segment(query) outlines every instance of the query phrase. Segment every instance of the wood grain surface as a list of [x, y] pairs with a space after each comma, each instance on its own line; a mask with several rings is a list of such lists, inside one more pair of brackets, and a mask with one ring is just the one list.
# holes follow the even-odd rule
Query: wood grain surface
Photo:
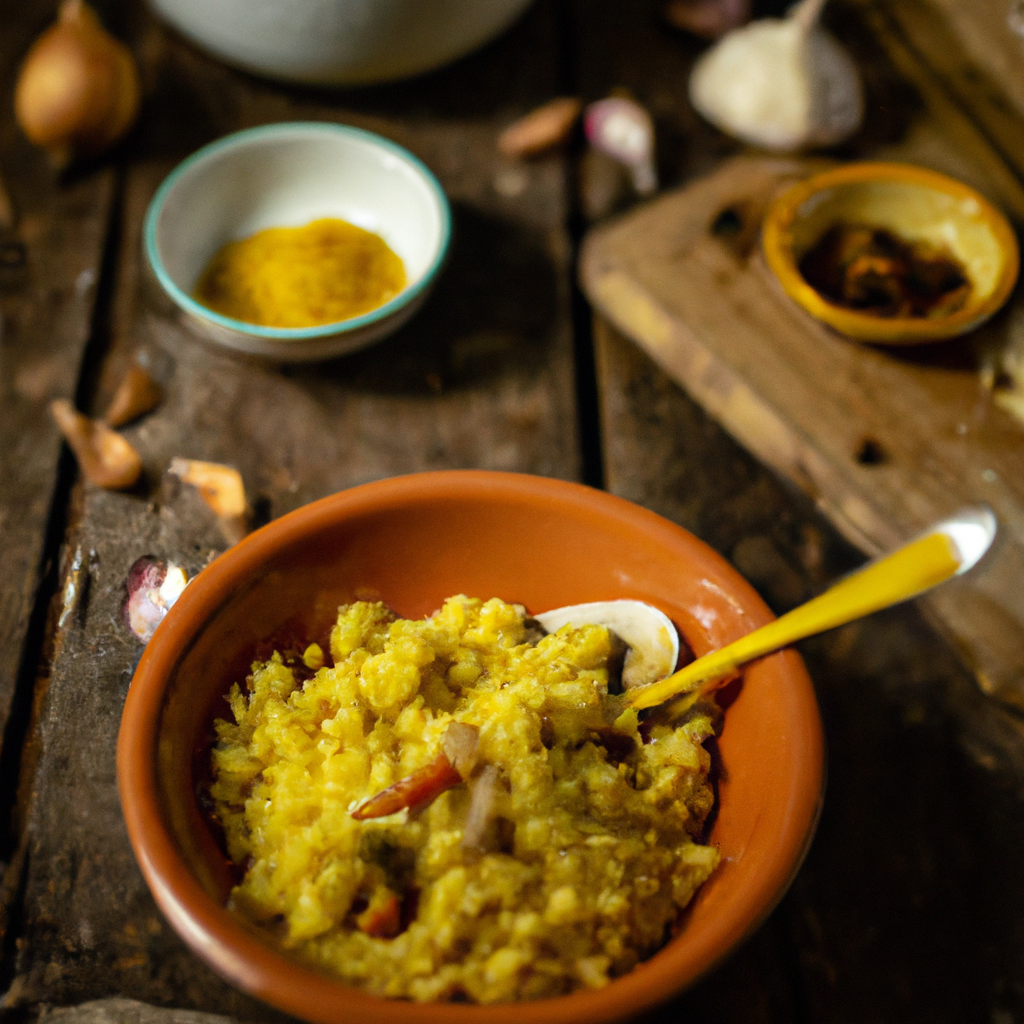
[[[11, 217], [9, 226], [0, 226], [0, 390], [0, 526], [5, 540], [0, 549], [0, 576], [5, 584], [0, 593], [0, 734], [6, 726], [28, 621], [34, 603], [47, 520], [56, 484], [61, 438], [47, 411], [45, 400], [56, 397], [75, 398], [80, 364], [89, 340], [114, 187], [114, 175], [108, 168], [78, 179], [59, 181], [40, 153], [28, 145], [9, 116], [0, 120], [0, 160]], [[4, 21], [4, 45], [0, 50], [0, 86], [5, 96], [11, 93], [18, 65], [15, 58], [33, 37], [51, 5], [39, 2], [20, 5]]]
[[[668, 190], [714, 171], [738, 146], [698, 119], [685, 98], [688, 71], [705, 44], [667, 26], [658, 0], [539, 0], [505, 36], [451, 67], [405, 84], [337, 93], [268, 84], [219, 64], [155, 21], [140, 0], [96, 6], [139, 57], [144, 81], [143, 115], [135, 131], [109, 159], [64, 177], [55, 174], [0, 112], [0, 160], [18, 218], [7, 239], [26, 243], [27, 265], [0, 269], [0, 383], [9, 406], [0, 417], [0, 515], [17, 544], [0, 554], [5, 586], [0, 603], [0, 714], [10, 715], [5, 737], [0, 966], [0, 1016], [17, 1024], [219, 1024], [287, 1019], [218, 980], [176, 937], [153, 904], [127, 842], [116, 793], [114, 747], [121, 707], [142, 646], [120, 622], [125, 574], [137, 555], [152, 552], [196, 572], [227, 544], [205, 505], [164, 471], [173, 456], [213, 459], [240, 468], [257, 524], [355, 482], [423, 469], [479, 466], [582, 479], [645, 505], [693, 530], [729, 558], [781, 613], [864, 557], [799, 487], [743, 447], [640, 348], [591, 312], [574, 285], [579, 238], [586, 226], [637, 203], [618, 169], [574, 143], [529, 164], [502, 160], [494, 140], [516, 116], [559, 93], [596, 99], [618, 89], [639, 98], [655, 115], [661, 184]], [[647, 1019], [695, 1024], [917, 1024], [1004, 1024], [1024, 1017], [1024, 897], [1016, 875], [1024, 850], [1024, 728], [1018, 715], [984, 695], [916, 608], [908, 605], [800, 645], [819, 692], [829, 745], [829, 791], [817, 839], [790, 894], [744, 946], [697, 985]], [[428, 304], [399, 334], [361, 353], [317, 366], [280, 367], [227, 355], [196, 338], [152, 280], [139, 247], [141, 218], [162, 176], [198, 146], [237, 128], [294, 117], [341, 121], [377, 130], [410, 148], [434, 170], [453, 200], [456, 232], [450, 261]], [[872, 98], [872, 116], [859, 137], [832, 157], [909, 151], [982, 182], [1015, 217], [1024, 217], [1017, 172], [992, 146], [992, 132], [941, 74], [902, 8], [897, 24], [881, 0], [834, 0], [826, 19], [859, 56]], [[72, 394], [88, 411], [103, 412], [126, 368], [139, 359], [160, 379], [167, 396], [157, 411], [124, 430], [145, 460], [145, 479], [130, 493], [103, 492], [79, 481], [44, 412], [48, 397]], [[0, 75], [8, 90], [24, 47], [53, 15], [54, 1], [30, 0], [0, 31]], [[954, 450], [921, 445], [920, 459], [941, 462]], [[973, 58], [956, 49], [957, 83]], [[964, 133], [958, 149], [942, 148], [951, 130]], [[763, 0], [758, 13], [779, 13], [784, 3]], [[738, 272], [718, 254], [708, 265]]]
[[[95, 167], [87, 174], [58, 176], [43, 155], [28, 144], [8, 114], [0, 118], [0, 323], [0, 621], [0, 861], [6, 869], [0, 886], [0, 943], [13, 941], [10, 916], [17, 899], [24, 859], [24, 806], [17, 806], [22, 741], [31, 712], [40, 645], [43, 641], [48, 591], [58, 570], [55, 543], [62, 531], [68, 497], [66, 455], [62, 455], [62, 439], [46, 407], [51, 398], [77, 398], [82, 364], [94, 333], [105, 249], [115, 199], [116, 173], [111, 167]], [[0, 93], [7, 108], [23, 51], [52, 15], [52, 5], [44, 0], [28, 0], [4, 10], [0, 47]], [[30, 785], [31, 770], [20, 777], [23, 787]]]

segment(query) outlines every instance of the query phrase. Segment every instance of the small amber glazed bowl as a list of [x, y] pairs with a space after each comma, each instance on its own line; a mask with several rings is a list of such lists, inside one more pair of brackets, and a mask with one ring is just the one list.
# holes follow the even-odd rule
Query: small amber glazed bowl
[[[1004, 215], [974, 189], [955, 179], [918, 166], [863, 161], [818, 173], [787, 190], [773, 201], [763, 222], [762, 241], [765, 260], [786, 293], [809, 313], [849, 338], [881, 344], [906, 345], [950, 338], [974, 329], [995, 313], [1007, 300], [1018, 277], [1019, 251], [1016, 235]], [[966, 303], [956, 311], [934, 317], [884, 317], [839, 306], [826, 299], [807, 282], [797, 268], [801, 257], [836, 223], [859, 224], [888, 229], [911, 243], [921, 241], [949, 250], [964, 267], [972, 287]]]
[[148, 644], [130, 687], [119, 736], [117, 762], [122, 808], [138, 862], [159, 906], [186, 943], [228, 981], [283, 1010], [317, 1024], [574, 1024], [616, 1021], [651, 1007], [694, 982], [752, 931], [780, 899], [802, 860], [815, 826], [823, 785], [823, 739], [814, 692], [800, 657], [789, 649], [750, 665], [725, 713], [716, 776], [718, 807], [709, 838], [721, 850], [721, 864], [687, 910], [677, 933], [659, 953], [602, 989], [526, 1003], [489, 1005], [395, 1002], [354, 990], [276, 953], [225, 909], [230, 884], [223, 855], [196, 798], [201, 764], [208, 755], [210, 717], [224, 712], [223, 698], [231, 682], [245, 677], [257, 643], [288, 624], [317, 632], [333, 621], [338, 605], [368, 591], [382, 595], [401, 616], [429, 615], [448, 595], [498, 596], [536, 611], [595, 599], [638, 598], [664, 609], [698, 656], [766, 623], [772, 615], [750, 585], [716, 553], [685, 530], [631, 503], [580, 485], [524, 475], [474, 471], [420, 473], [356, 487], [299, 509], [251, 535], [208, 566], [192, 581]]

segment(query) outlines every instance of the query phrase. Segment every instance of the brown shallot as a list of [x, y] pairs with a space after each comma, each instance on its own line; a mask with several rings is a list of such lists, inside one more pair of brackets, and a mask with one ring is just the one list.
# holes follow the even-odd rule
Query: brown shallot
[[82, 0], [64, 0], [55, 23], [42, 33], [29, 50], [22, 65], [15, 90], [15, 117], [30, 141], [48, 150], [58, 166], [74, 158], [96, 156], [110, 147], [128, 130], [137, 115], [140, 99], [139, 77], [129, 49], [105, 30], [94, 11]]

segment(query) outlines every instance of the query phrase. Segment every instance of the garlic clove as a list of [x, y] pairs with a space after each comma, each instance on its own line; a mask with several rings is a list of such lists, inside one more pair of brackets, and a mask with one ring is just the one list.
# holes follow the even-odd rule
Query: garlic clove
[[568, 137], [582, 110], [582, 101], [574, 97], [558, 97], [532, 111], [507, 127], [498, 138], [497, 147], [502, 155], [512, 158], [523, 158], [538, 155], [564, 142]]
[[489, 828], [497, 810], [500, 778], [499, 769], [493, 764], [487, 764], [470, 784], [471, 797], [460, 844], [463, 849], [485, 851]]
[[91, 419], [76, 410], [68, 400], [58, 399], [50, 403], [50, 412], [76, 457], [83, 474], [94, 484], [107, 489], [125, 489], [136, 483], [142, 472], [142, 460], [133, 447], [123, 438], [100, 421]]
[[175, 457], [170, 461], [169, 472], [179, 477], [182, 481], [195, 487], [212, 510], [220, 517], [243, 515], [246, 509], [246, 503], [242, 478], [237, 469], [221, 464]]
[[118, 427], [124, 425], [153, 410], [163, 399], [163, 391], [159, 384], [140, 365], [134, 365], [128, 371], [118, 388], [103, 419], [109, 427]]
[[814, 6], [799, 5], [784, 19], [764, 18], [727, 33], [695, 63], [688, 90], [695, 109], [710, 122], [739, 140], [774, 151], [787, 152], [836, 144], [855, 132], [863, 120], [864, 103], [861, 81], [856, 66], [844, 48], [816, 22], [821, 0], [804, 0]]
[[93, 10], [82, 0], [64, 0], [56, 22], [41, 34], [29, 50], [22, 65], [15, 90], [15, 117], [30, 141], [48, 150], [60, 166], [75, 158], [99, 155], [125, 134], [137, 115], [140, 101], [140, 86], [136, 66], [129, 50], [105, 30]]
[[248, 508], [241, 474], [232, 467], [215, 463], [174, 457], [170, 463], [167, 471], [197, 489], [201, 497], [216, 515], [225, 538], [229, 544], [234, 544], [248, 533]]
[[476, 765], [480, 729], [476, 726], [451, 720], [442, 739], [442, 749], [452, 765], [465, 780], [470, 777]]
[[183, 569], [153, 556], [146, 555], [138, 558], [129, 571], [126, 586], [127, 593], [122, 606], [122, 615], [127, 626], [143, 643], [148, 643], [156, 629], [189, 581]]
[[620, 162], [629, 170], [636, 191], [641, 195], [648, 195], [656, 191], [658, 184], [655, 162], [655, 134], [653, 121], [646, 109], [630, 99], [614, 96], [587, 105], [584, 116], [585, 132], [591, 146]]

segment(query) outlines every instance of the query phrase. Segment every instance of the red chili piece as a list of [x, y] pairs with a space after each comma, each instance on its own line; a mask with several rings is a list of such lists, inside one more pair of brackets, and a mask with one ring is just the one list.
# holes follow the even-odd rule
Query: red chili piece
[[383, 900], [372, 902], [365, 912], [359, 915], [356, 922], [359, 929], [364, 933], [372, 937], [385, 938], [394, 938], [401, 930], [401, 905], [396, 895], [388, 894]]
[[443, 792], [463, 782], [463, 778], [442, 751], [432, 762], [372, 797], [353, 812], [351, 817], [361, 820], [386, 816], [435, 798]]

